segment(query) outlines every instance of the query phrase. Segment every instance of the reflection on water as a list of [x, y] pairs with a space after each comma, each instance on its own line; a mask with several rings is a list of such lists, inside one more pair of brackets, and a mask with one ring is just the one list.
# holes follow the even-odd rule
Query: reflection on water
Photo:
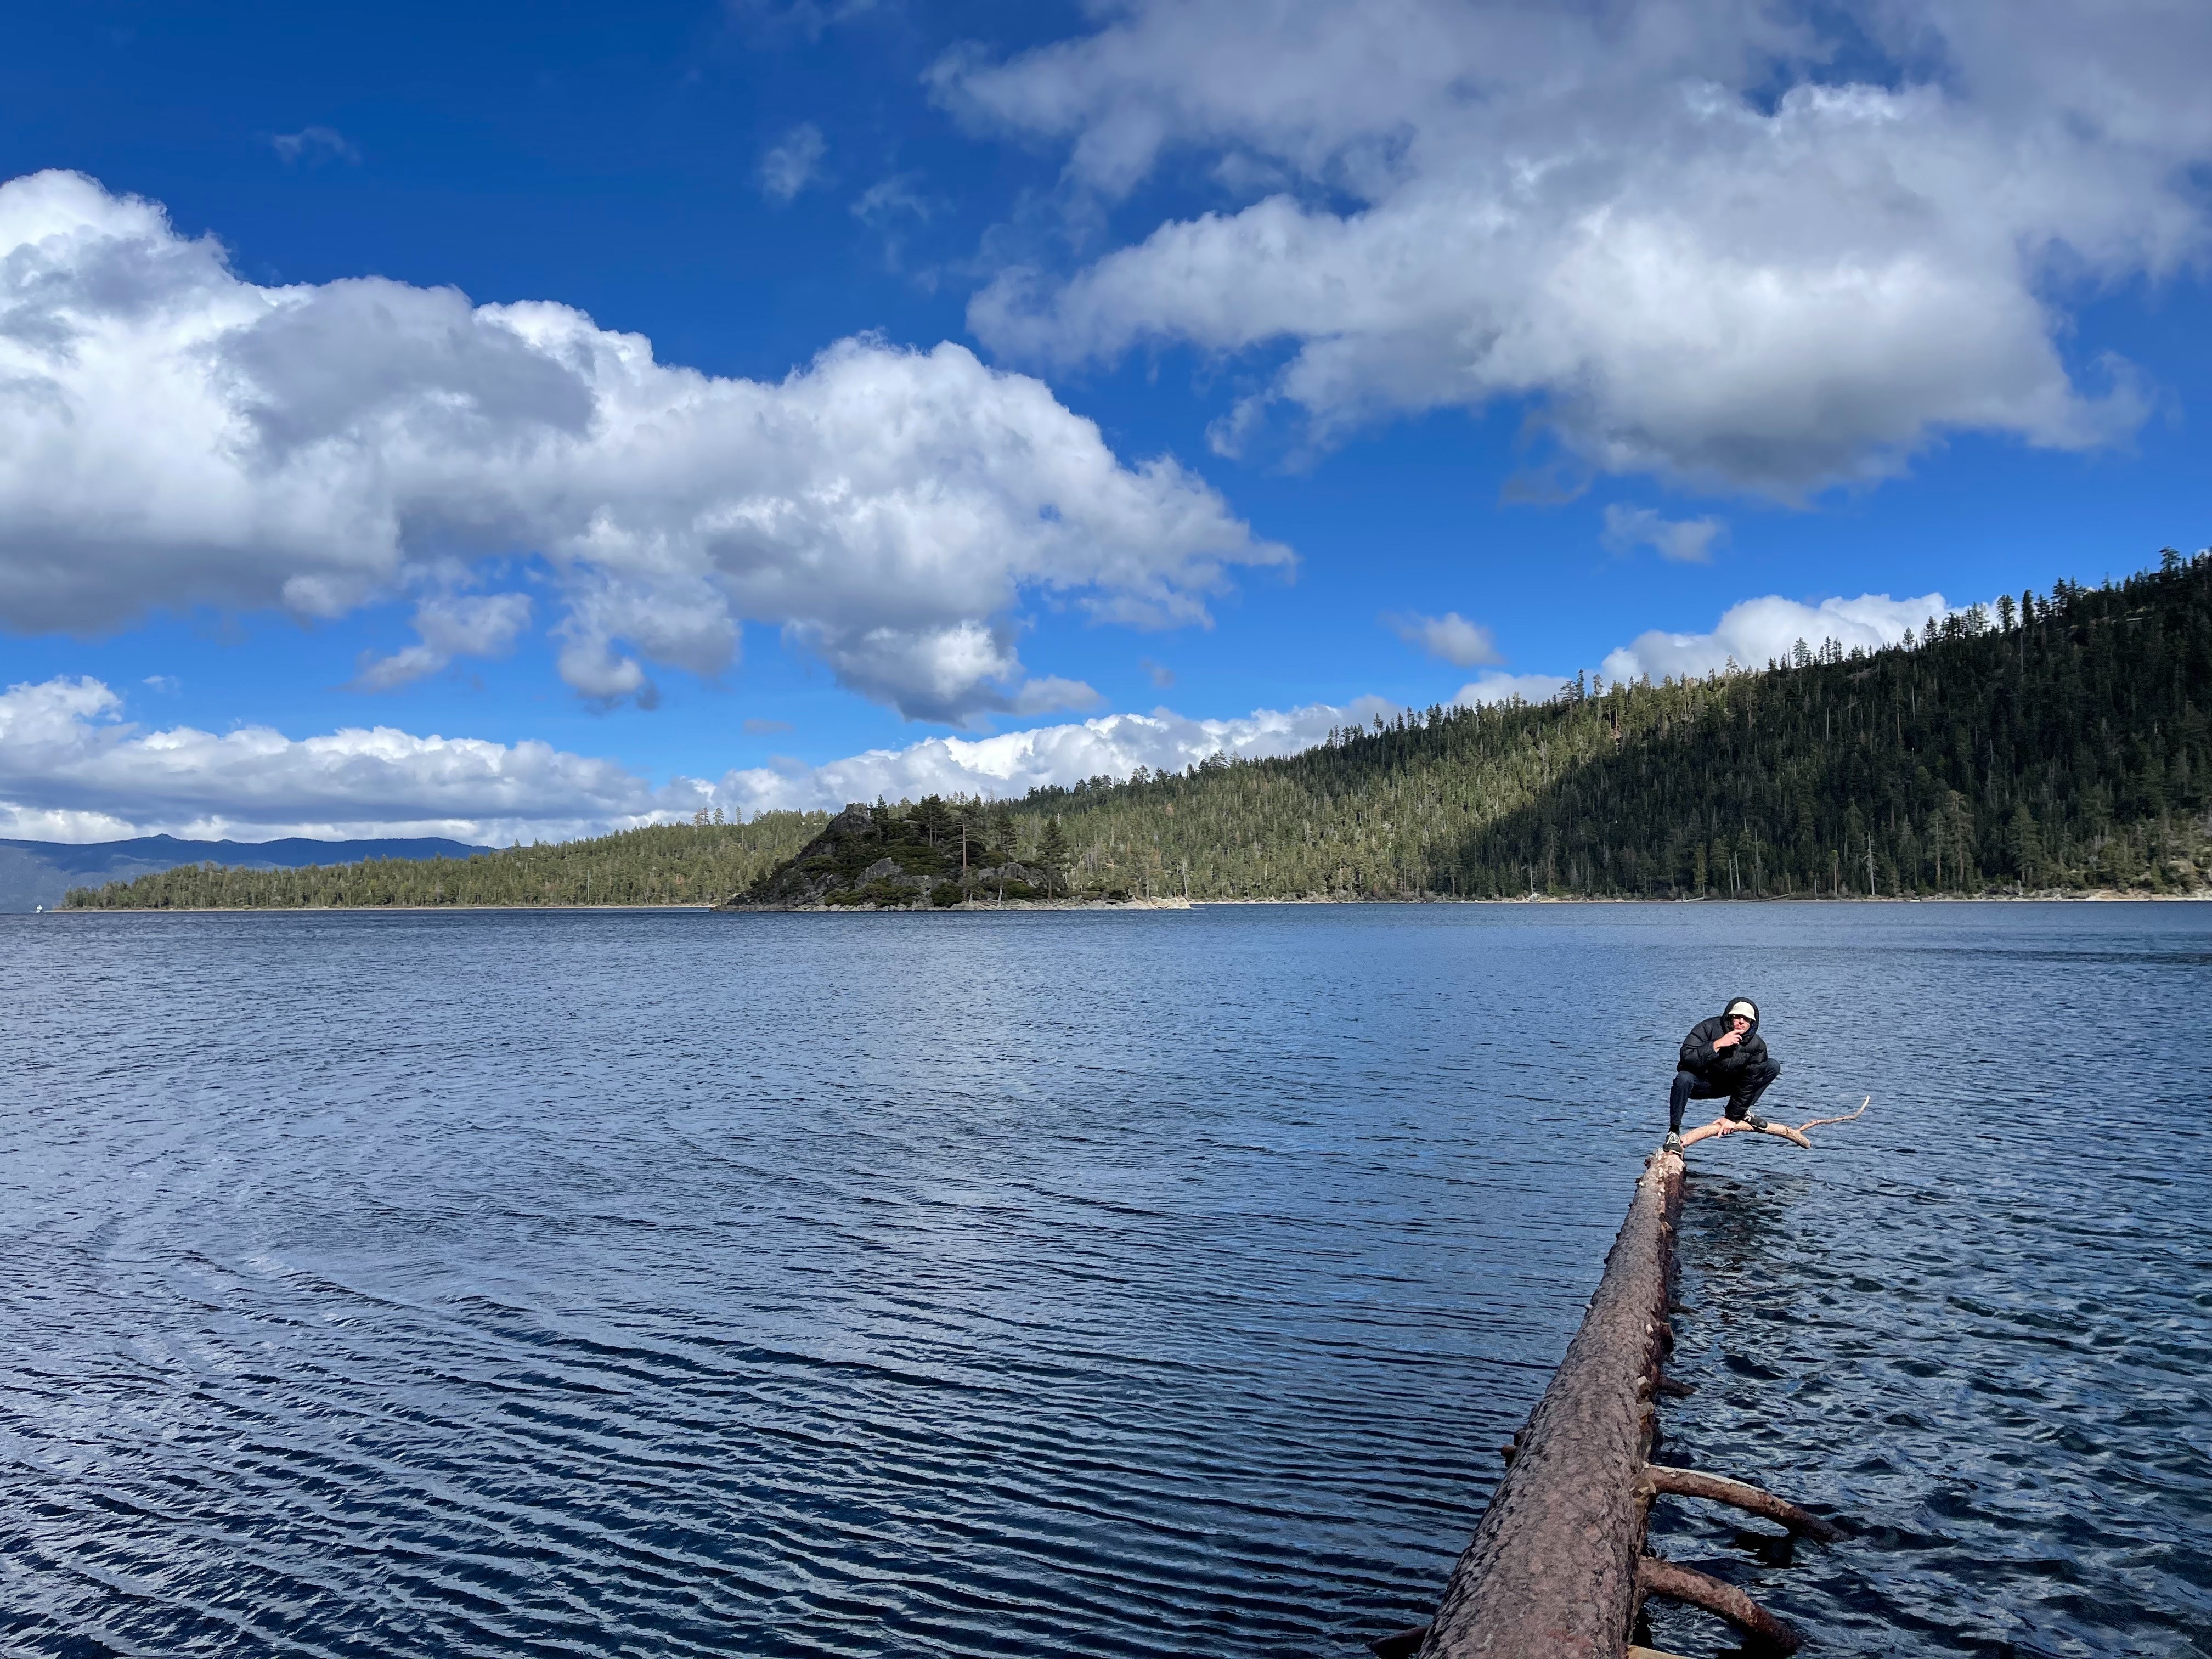
[[[2197, 907], [1653, 907], [1219, 909], [1137, 916], [67, 916], [0, 920], [7, 1091], [0, 1099], [0, 1649], [33, 1654], [1341, 1654], [1425, 1613], [1575, 1321], [1662, 1115], [1674, 1042], [1729, 994], [1757, 994], [1785, 1075], [1772, 1098], [1785, 1116], [1877, 1099], [1812, 1155], [1735, 1140], [1694, 1151], [1677, 1374], [1699, 1391], [1666, 1411], [1670, 1457], [1757, 1479], [1855, 1519], [1843, 1545], [1786, 1553], [1734, 1517], [1663, 1499], [1655, 1535], [1669, 1553], [1741, 1580], [1832, 1651], [2198, 1655], [2211, 1626], [2206, 1001], [2212, 922]], [[1661, 1645], [1698, 1655], [1724, 1638], [1695, 1615], [1661, 1614]]]

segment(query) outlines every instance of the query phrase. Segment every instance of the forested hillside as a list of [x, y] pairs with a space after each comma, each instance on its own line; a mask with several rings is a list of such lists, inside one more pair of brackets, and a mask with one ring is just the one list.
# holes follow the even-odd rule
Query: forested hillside
[[706, 822], [642, 828], [592, 840], [507, 848], [463, 859], [374, 859], [349, 864], [274, 870], [246, 870], [202, 864], [69, 892], [65, 906], [75, 908], [274, 908], [457, 905], [661, 904], [713, 902], [743, 888], [797, 852], [829, 820], [826, 813], [774, 812], [742, 824]]
[[[1578, 686], [1549, 704], [1427, 712], [1333, 736], [1324, 746], [1283, 760], [1207, 762], [1187, 772], [1033, 792], [1020, 803], [926, 802], [871, 809], [880, 840], [942, 860], [951, 836], [995, 868], [1024, 866], [1054, 893], [1238, 897], [1895, 896], [2062, 890], [2199, 890], [2212, 868], [2212, 556], [2166, 554], [2159, 569], [2094, 590], [2071, 584], [1944, 620], [1927, 635], [1872, 654], [1802, 641], [1789, 664], [1675, 683]], [[827, 815], [781, 813], [738, 825], [667, 826], [563, 846], [522, 848], [465, 860], [380, 861], [324, 871], [182, 871], [71, 895], [71, 904], [109, 907], [353, 904], [679, 902], [781, 892], [769, 878], [828, 823]], [[859, 884], [839, 902], [891, 902]]]
[[1801, 642], [1790, 665], [1689, 682], [1581, 688], [1546, 706], [1426, 711], [1285, 760], [1211, 763], [1183, 775], [1033, 793], [1020, 807], [1028, 845], [1045, 817], [1057, 817], [1073, 850], [1075, 887], [1177, 891], [1200, 897], [1415, 895], [1705, 896], [1972, 893], [1996, 887], [2197, 889], [2209, 867], [2207, 713], [2212, 713], [2212, 557], [2166, 554], [2160, 569], [2095, 590], [2072, 585], [1942, 622], [1929, 636], [1872, 654]]

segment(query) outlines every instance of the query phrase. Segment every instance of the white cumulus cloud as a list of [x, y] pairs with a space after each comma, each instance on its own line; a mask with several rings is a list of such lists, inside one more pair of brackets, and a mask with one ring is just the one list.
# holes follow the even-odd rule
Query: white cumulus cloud
[[[459, 293], [370, 278], [274, 289], [240, 280], [214, 241], [179, 237], [155, 204], [112, 195], [82, 175], [52, 171], [0, 184], [0, 625], [29, 630], [113, 628], [154, 607], [280, 605], [302, 617], [331, 617], [489, 556], [542, 555], [556, 579], [561, 672], [588, 697], [650, 699], [652, 664], [717, 674], [734, 662], [742, 621], [765, 623], [820, 653], [844, 684], [915, 717], [958, 723], [1073, 695], [1058, 681], [1033, 690], [1013, 645], [1024, 599], [1042, 595], [1101, 620], [1152, 628], [1202, 622], [1231, 566], [1286, 562], [1286, 550], [1256, 541], [1205, 483], [1167, 458], [1127, 466], [1039, 380], [988, 368], [958, 344], [910, 351], [865, 337], [842, 341], [778, 383], [714, 377], [656, 362], [649, 343], [553, 302], [474, 307]], [[425, 635], [423, 653], [382, 672], [403, 676], [454, 649]]]
[[2068, 364], [2068, 304], [2100, 284], [2175, 271], [2208, 249], [2201, 171], [2212, 159], [2212, 108], [2199, 84], [2212, 52], [2212, 9], [2190, 0], [1664, 0], [1568, 7], [1534, 0], [1117, 0], [1093, 8], [1091, 33], [998, 63], [959, 52], [934, 70], [938, 95], [975, 127], [1065, 142], [1072, 207], [1126, 196], [1172, 160], [1209, 166], [1224, 202], [1065, 274], [1033, 266], [1006, 270], [973, 301], [970, 323], [995, 349], [1059, 364], [1178, 341], [1212, 354], [1267, 353], [1288, 361], [1221, 428], [1230, 446], [1277, 403], [1300, 408], [1317, 436], [1394, 412], [1525, 398], [1580, 465], [1792, 499], [1834, 483], [1884, 477], [1947, 431], [1990, 432], [2057, 449], [2094, 447], [2127, 433], [2147, 407], [2125, 363]]
[[1161, 708], [1150, 714], [1125, 714], [977, 738], [933, 738], [901, 749], [875, 750], [823, 765], [746, 769], [727, 774], [716, 787], [717, 799], [747, 812], [781, 807], [835, 807], [855, 800], [916, 799], [929, 793], [1020, 797], [1033, 787], [1066, 786], [1097, 776], [1126, 780], [1134, 769], [1182, 770], [1217, 753], [1253, 758], [1293, 754], [1320, 743], [1330, 729], [1396, 712], [1397, 705], [1370, 696], [1341, 706], [1315, 704], [1288, 710], [1258, 710], [1238, 719], [1193, 719]]
[[1606, 656], [1599, 671], [1611, 680], [1700, 676], [1724, 669], [1730, 661], [1743, 669], [1765, 669], [1770, 659], [1786, 660], [1800, 640], [1814, 650], [1831, 640], [1847, 651], [1855, 647], [1871, 651], [1900, 642], [1908, 629], [1920, 630], [1930, 617], [1942, 619], [1948, 609], [1941, 592], [1896, 600], [1886, 594], [1827, 599], [1816, 606], [1771, 595], [1747, 599], [1725, 611], [1714, 630], [1704, 634], [1645, 633]]
[[710, 798], [706, 787], [682, 778], [657, 788], [618, 763], [566, 753], [545, 744], [418, 736], [389, 727], [355, 728], [298, 740], [259, 726], [218, 735], [188, 726], [149, 729], [124, 719], [123, 699], [98, 679], [62, 678], [0, 691], [0, 834], [80, 841], [165, 832], [189, 837], [264, 840], [294, 835], [325, 838], [438, 835], [483, 842], [592, 834], [686, 813]]
[[531, 620], [532, 603], [527, 594], [508, 592], [486, 595], [436, 595], [419, 601], [413, 618], [419, 641], [385, 659], [365, 658], [355, 681], [359, 688], [375, 690], [395, 689], [442, 670], [459, 656], [495, 657], [507, 652]]
[[1510, 674], [1492, 671], [1463, 685], [1450, 701], [1457, 706], [1473, 708], [1503, 703], [1516, 700], [1534, 704], [1548, 701], [1570, 683], [1565, 677], [1539, 673]]

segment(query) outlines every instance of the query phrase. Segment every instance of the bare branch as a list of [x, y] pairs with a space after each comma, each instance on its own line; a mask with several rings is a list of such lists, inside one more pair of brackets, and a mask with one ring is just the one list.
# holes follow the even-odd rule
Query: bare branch
[[1666, 1466], [1650, 1465], [1645, 1474], [1656, 1492], [1703, 1498], [1757, 1514], [1824, 1543], [1835, 1541], [1842, 1534], [1832, 1524], [1799, 1506], [1760, 1488], [1723, 1476]]
[[1637, 1583], [1643, 1592], [1692, 1605], [1717, 1614], [1741, 1628], [1759, 1637], [1786, 1653], [1796, 1653], [1801, 1640], [1790, 1627], [1760, 1607], [1744, 1590], [1717, 1579], [1655, 1556], [1645, 1555], [1637, 1563]]
[[1862, 1116], [1870, 1103], [1871, 1096], [1865, 1097], [1860, 1108], [1850, 1114], [1813, 1120], [1798, 1126], [1799, 1132], [1802, 1133], [1814, 1127], [1831, 1124], [1851, 1121]]
[[1682, 1134], [1681, 1143], [1685, 1149], [1703, 1140], [1740, 1133], [1762, 1133], [1784, 1139], [1809, 1150], [1812, 1144], [1805, 1133], [1814, 1127], [1854, 1121], [1863, 1114], [1870, 1103], [1870, 1095], [1863, 1099], [1861, 1108], [1850, 1114], [1812, 1120], [1794, 1127], [1782, 1123], [1768, 1121], [1757, 1129], [1748, 1121], [1731, 1120], [1724, 1116]]

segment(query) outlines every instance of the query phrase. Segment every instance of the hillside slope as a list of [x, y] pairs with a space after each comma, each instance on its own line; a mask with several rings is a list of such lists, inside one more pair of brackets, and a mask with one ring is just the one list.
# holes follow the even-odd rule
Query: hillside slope
[[261, 871], [192, 866], [69, 892], [65, 902], [70, 908], [278, 908], [467, 905], [639, 905], [710, 902], [743, 888], [796, 852], [827, 820], [826, 813], [775, 812], [740, 825], [700, 823], [651, 826], [583, 841], [478, 852], [464, 858], [378, 859], [345, 866]]
[[1034, 793], [1014, 811], [1024, 847], [1056, 818], [1070, 845], [1070, 874], [1078, 890], [1173, 890], [1185, 878], [1194, 898], [1522, 895], [1646, 896], [1975, 893], [1991, 889], [2198, 890], [2211, 867], [2212, 556], [2166, 555], [2160, 568], [2095, 590], [2074, 585], [1946, 622], [1911, 645], [1868, 653], [1802, 645], [1790, 665], [1686, 682], [1613, 686], [1540, 706], [1427, 711], [1283, 760], [1210, 763], [1183, 774]]
[[27, 840], [0, 840], [0, 912], [23, 912], [60, 906], [69, 888], [87, 883], [125, 880], [187, 865], [211, 862], [226, 867], [258, 869], [351, 863], [370, 859], [466, 858], [491, 849], [441, 837], [389, 838], [331, 842], [291, 837], [264, 842], [189, 840], [162, 835], [103, 842], [67, 843]]

